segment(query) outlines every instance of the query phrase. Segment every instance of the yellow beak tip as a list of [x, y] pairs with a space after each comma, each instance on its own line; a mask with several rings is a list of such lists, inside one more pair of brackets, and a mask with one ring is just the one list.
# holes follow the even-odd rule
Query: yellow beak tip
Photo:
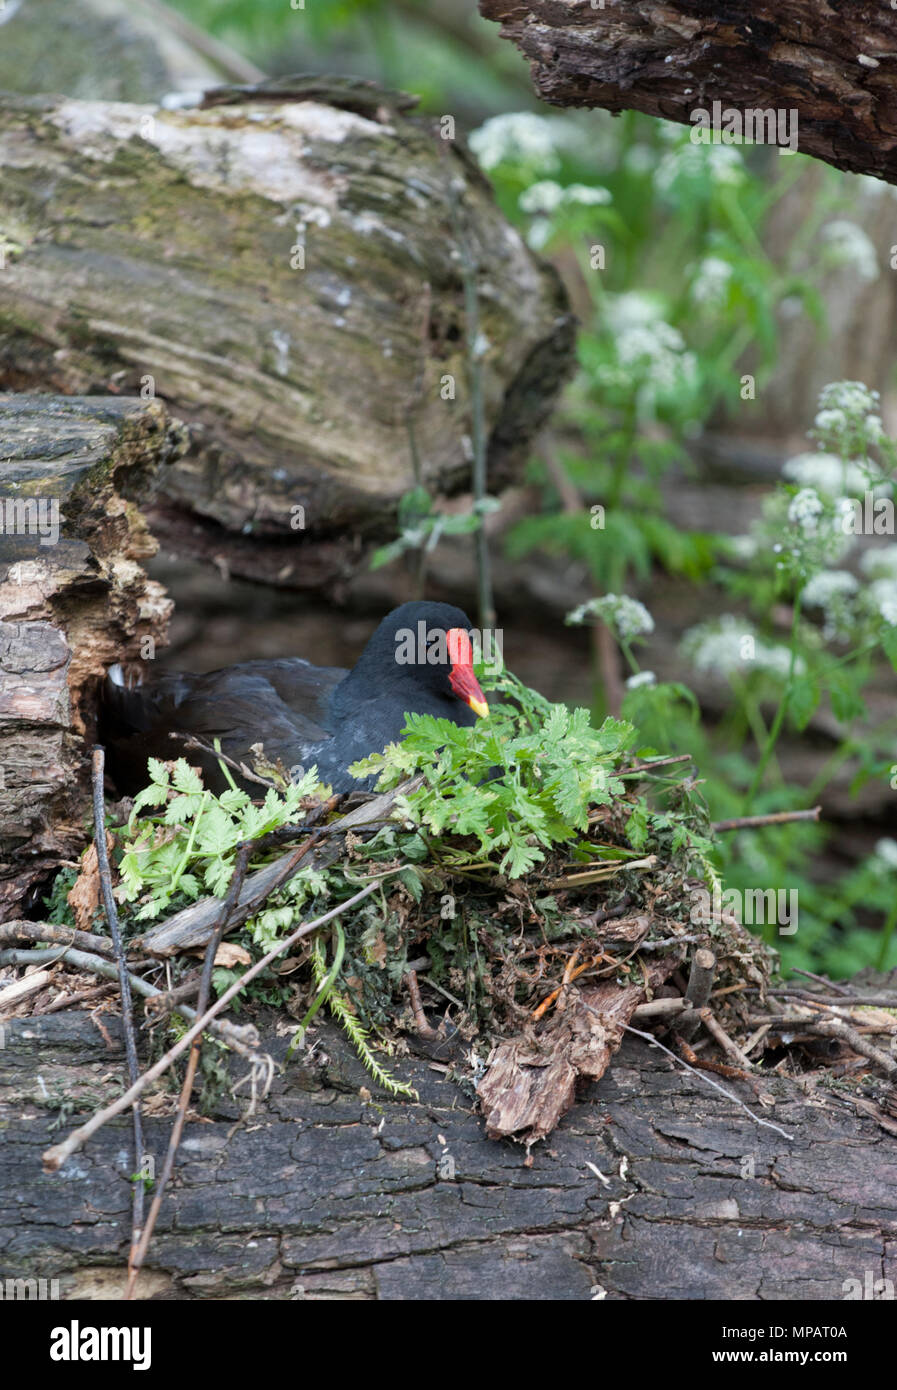
[[469, 707], [476, 713], [478, 717], [483, 718], [487, 717], [489, 713], [489, 705], [484, 701], [473, 698], [468, 701]]

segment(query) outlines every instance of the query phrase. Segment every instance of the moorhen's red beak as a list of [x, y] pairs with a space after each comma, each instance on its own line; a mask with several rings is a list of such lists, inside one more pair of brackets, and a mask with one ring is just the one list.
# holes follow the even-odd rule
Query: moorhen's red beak
[[466, 704], [480, 717], [486, 717], [489, 712], [488, 705], [473, 671], [472, 662], [473, 653], [469, 636], [462, 628], [448, 629], [448, 650], [451, 663], [449, 681], [454, 694]]

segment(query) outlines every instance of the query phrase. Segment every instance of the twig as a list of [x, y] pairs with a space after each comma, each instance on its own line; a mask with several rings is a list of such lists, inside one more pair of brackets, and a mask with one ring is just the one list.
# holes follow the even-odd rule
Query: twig
[[[104, 789], [105, 752], [102, 746], [95, 746], [92, 755], [92, 778], [95, 848], [103, 902], [117, 967], [128, 1074], [132, 1087], [138, 1078], [139, 1067], [132, 995], [113, 891], [106, 839]], [[129, 1268], [133, 1267], [134, 1254], [141, 1236], [144, 1217], [144, 1188], [142, 1180], [136, 1175], [142, 1171], [145, 1146], [138, 1097], [132, 1107], [135, 1152], [135, 1176], [132, 1180], [132, 1231], [129, 1255]]]
[[[0, 964], [24, 965], [58, 960], [79, 970], [87, 971], [95, 975], [117, 981], [119, 976], [114, 962], [71, 948], [60, 953], [57, 949], [35, 950], [11, 948], [0, 952]], [[258, 1034], [253, 1025], [240, 1027], [223, 1021], [214, 1023], [211, 1028], [229, 1047], [246, 1057], [254, 1060], [257, 1054], [250, 1049], [258, 1047]], [[161, 995], [162, 991], [132, 973], [129, 980], [132, 991], [148, 999]], [[184, 1004], [178, 1004], [175, 1010], [189, 1020], [195, 1020], [198, 1016], [195, 1010]]]
[[56, 942], [105, 955], [114, 956], [114, 945], [111, 939], [63, 925], [51, 923], [38, 923], [22, 920], [15, 920], [0, 924], [0, 941], [26, 940]]
[[[650, 1033], [634, 1028], [630, 1025], [624, 1023], [623, 1030], [640, 1037], [651, 1045], [659, 1048], [676, 1063], [692, 1073], [701, 1080], [721, 1093], [741, 1108], [758, 1125], [772, 1129], [793, 1143], [793, 1136], [774, 1123], [754, 1114], [742, 1100], [710, 1077], [695, 1068], [674, 1053]], [[589, 1004], [585, 1006], [597, 1014], [599, 1010], [594, 1010]]]
[[818, 822], [822, 808], [818, 805], [808, 810], [785, 811], [763, 815], [749, 816], [714, 822], [711, 828], [716, 832], [722, 832], [745, 829], [751, 829], [792, 822], [809, 821]]
[[[742, 1068], [700, 1057], [685, 1039], [680, 1037], [678, 1041], [678, 1046], [685, 1061], [703, 1071], [709, 1071], [732, 1080], [743, 1080], [750, 1084], [757, 1090], [756, 1084], [752, 1079]], [[702, 1047], [706, 1039], [696, 1045]]]
[[620, 770], [617, 776], [629, 776], [644, 772], [651, 771], [659, 767], [693, 761], [695, 755], [687, 754], [675, 755], [651, 760], [637, 764], [633, 764]]
[[707, 1006], [699, 1011], [701, 1021], [719, 1045], [732, 1059], [736, 1064], [749, 1072], [753, 1070], [753, 1064], [746, 1055], [728, 1035]]
[[[177, 1111], [161, 1173], [158, 1177], [150, 1210], [131, 1262], [125, 1300], [134, 1298], [138, 1277], [146, 1256], [178, 1150], [201, 1053], [202, 1035], [200, 1030], [193, 1042], [179, 1098]], [[283, 832], [291, 826], [242, 842], [238, 846], [227, 894], [205, 953], [196, 1010], [201, 1017], [208, 1009], [215, 956], [235, 911], [251, 856], [273, 843], [279, 843], [284, 837]], [[289, 858], [279, 879], [272, 884], [272, 891], [293, 874], [300, 861], [321, 838], [322, 830], [312, 832]], [[320, 819], [340, 802], [338, 795], [317, 808], [308, 818], [306, 826]]]
[[206, 743], [196, 736], [172, 732], [169, 736], [176, 741], [184, 743], [185, 748], [204, 752], [233, 769], [246, 779], [270, 790], [281, 790], [274, 781], [260, 776], [246, 767], [244, 763], [235, 760], [213, 746]]
[[650, 1019], [665, 1018], [691, 1010], [693, 1006], [690, 1001], [680, 996], [675, 998], [666, 998], [656, 999], [636, 1007], [630, 1018], [640, 1021], [645, 1021]]
[[75, 992], [71, 994], [61, 994], [44, 1008], [39, 1008], [34, 1011], [36, 1016], [41, 1016], [59, 1011], [83, 1002], [91, 1002], [99, 998], [108, 996], [114, 990], [114, 985], [110, 983]]
[[[0, 991], [0, 1010], [18, 1006], [24, 998], [46, 987], [52, 980], [52, 974], [48, 971], [37, 971], [31, 975], [17, 980]], [[16, 964], [20, 962], [4, 962], [4, 963]]]
[[851, 992], [848, 987], [828, 980], [823, 977], [803, 969], [799, 969], [795, 967], [794, 973], [810, 979], [824, 986], [828, 989], [837, 994], [847, 994]]
[[438, 1031], [427, 1020], [423, 1007], [416, 972], [410, 968], [404, 977], [409, 996], [412, 1011], [419, 1036], [426, 1040], [432, 1040], [438, 1037]]
[[897, 1060], [882, 1051], [871, 1043], [861, 1034], [842, 1019], [813, 1021], [808, 1031], [847, 1042], [853, 1049], [878, 1065], [892, 1081], [897, 1079]]
[[[62, 1142], [46, 1150], [43, 1155], [45, 1171], [54, 1172], [98, 1130], [106, 1123], [127, 1108], [149, 1083], [165, 1072], [193, 1041], [248, 983], [306, 935], [366, 898], [379, 889], [382, 879], [378, 880], [321, 916], [299, 927], [296, 931], [279, 943], [264, 957], [248, 969], [209, 1009], [160, 1060], [145, 1072], [129, 1090], [74, 1131]], [[399, 872], [400, 866], [391, 872]]]
[[692, 959], [690, 974], [685, 997], [693, 1004], [693, 1012], [686, 1017], [677, 1020], [674, 1026], [681, 1037], [687, 1040], [693, 1037], [698, 1029], [700, 1021], [698, 1011], [704, 1008], [709, 1001], [716, 969], [716, 958], [713, 952], [706, 948], [697, 948]]

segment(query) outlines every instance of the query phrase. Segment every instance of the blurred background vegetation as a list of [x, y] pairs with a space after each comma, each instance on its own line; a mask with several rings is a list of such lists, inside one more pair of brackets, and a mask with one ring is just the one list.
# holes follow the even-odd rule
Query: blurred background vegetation
[[[552, 697], [591, 701], [597, 715], [619, 708], [639, 726], [645, 747], [692, 754], [713, 819], [824, 805], [823, 821], [724, 834], [719, 864], [728, 887], [798, 891], [800, 924], [793, 935], [761, 927], [787, 965], [845, 975], [864, 967], [897, 967], [897, 817], [897, 711], [893, 670], [897, 652], [897, 545], [893, 534], [849, 536], [840, 523], [844, 495], [893, 499], [895, 292], [891, 261], [896, 189], [770, 148], [693, 145], [687, 129], [639, 115], [554, 111], [535, 100], [524, 60], [466, 0], [310, 0], [305, 9], [286, 0], [174, 0], [180, 13], [271, 75], [304, 72], [354, 74], [418, 94], [423, 118], [454, 117], [510, 221], [559, 270], [580, 323], [577, 374], [530, 460], [528, 476], [489, 524], [500, 560], [538, 572], [557, 612], [556, 592], [570, 592], [569, 662], [527, 662], [518, 639], [505, 644], [510, 665]], [[406, 507], [392, 565], [401, 567], [432, 532], [419, 525], [426, 502]]]

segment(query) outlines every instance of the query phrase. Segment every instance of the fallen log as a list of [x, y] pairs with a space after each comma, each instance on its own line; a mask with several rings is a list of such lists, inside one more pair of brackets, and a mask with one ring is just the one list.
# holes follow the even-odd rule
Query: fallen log
[[[271, 1094], [250, 1124], [233, 1127], [240, 1107], [228, 1097], [217, 1100], [212, 1121], [188, 1123], [179, 1166], [163, 1210], [137, 1296], [170, 1298], [597, 1299], [842, 1300], [857, 1288], [897, 1279], [897, 1147], [869, 1114], [856, 1115], [849, 1094], [818, 1090], [810, 1101], [795, 1082], [773, 1074], [765, 1082], [771, 1115], [795, 1137], [757, 1128], [733, 1102], [640, 1041], [626, 1040], [610, 1072], [582, 1092], [548, 1142], [531, 1150], [486, 1138], [481, 1117], [442, 1071], [415, 1057], [390, 1063], [421, 1092], [418, 1104], [371, 1095], [372, 1082], [339, 1030], [328, 1024], [315, 1030], [315, 1048], [276, 1078]], [[71, 1012], [9, 1021], [0, 1060], [0, 1236], [6, 1277], [56, 1279], [60, 1298], [121, 1296], [130, 1231], [129, 1120], [112, 1121], [53, 1177], [41, 1173], [40, 1151], [57, 1138], [56, 1116], [94, 1105], [125, 1077], [118, 1018]], [[162, 1161], [170, 1120], [145, 1117], [149, 1157]], [[287, 1044], [271, 1017], [263, 1030], [263, 1047], [282, 1061]], [[726, 1083], [753, 1103], [743, 1083]]]
[[[0, 105], [0, 389], [107, 392], [161, 396], [190, 428], [193, 448], [166, 472], [163, 505], [151, 519], [155, 534], [181, 552], [211, 556], [235, 573], [315, 590], [366, 566], [366, 541], [395, 538], [397, 501], [418, 482], [435, 494], [469, 488], [472, 430], [471, 370], [482, 378], [491, 488], [512, 477], [572, 365], [573, 323], [557, 274], [530, 251], [497, 209], [490, 187], [450, 129], [433, 128], [403, 111], [407, 99], [355, 82], [292, 79], [214, 95], [207, 106], [186, 109], [5, 95]], [[473, 355], [466, 336], [465, 291], [468, 274], [478, 301], [479, 334]]]
[[148, 658], [163, 643], [171, 605], [160, 585], [148, 579], [140, 563], [157, 549], [133, 500], [150, 492], [159, 472], [186, 446], [183, 431], [171, 422], [161, 403], [121, 398], [98, 399], [0, 395], [0, 457], [5, 461], [0, 493], [0, 921], [15, 914], [34, 886], [80, 852], [89, 837], [84, 822], [90, 803], [87, 743], [92, 736], [95, 684], [114, 660]]

